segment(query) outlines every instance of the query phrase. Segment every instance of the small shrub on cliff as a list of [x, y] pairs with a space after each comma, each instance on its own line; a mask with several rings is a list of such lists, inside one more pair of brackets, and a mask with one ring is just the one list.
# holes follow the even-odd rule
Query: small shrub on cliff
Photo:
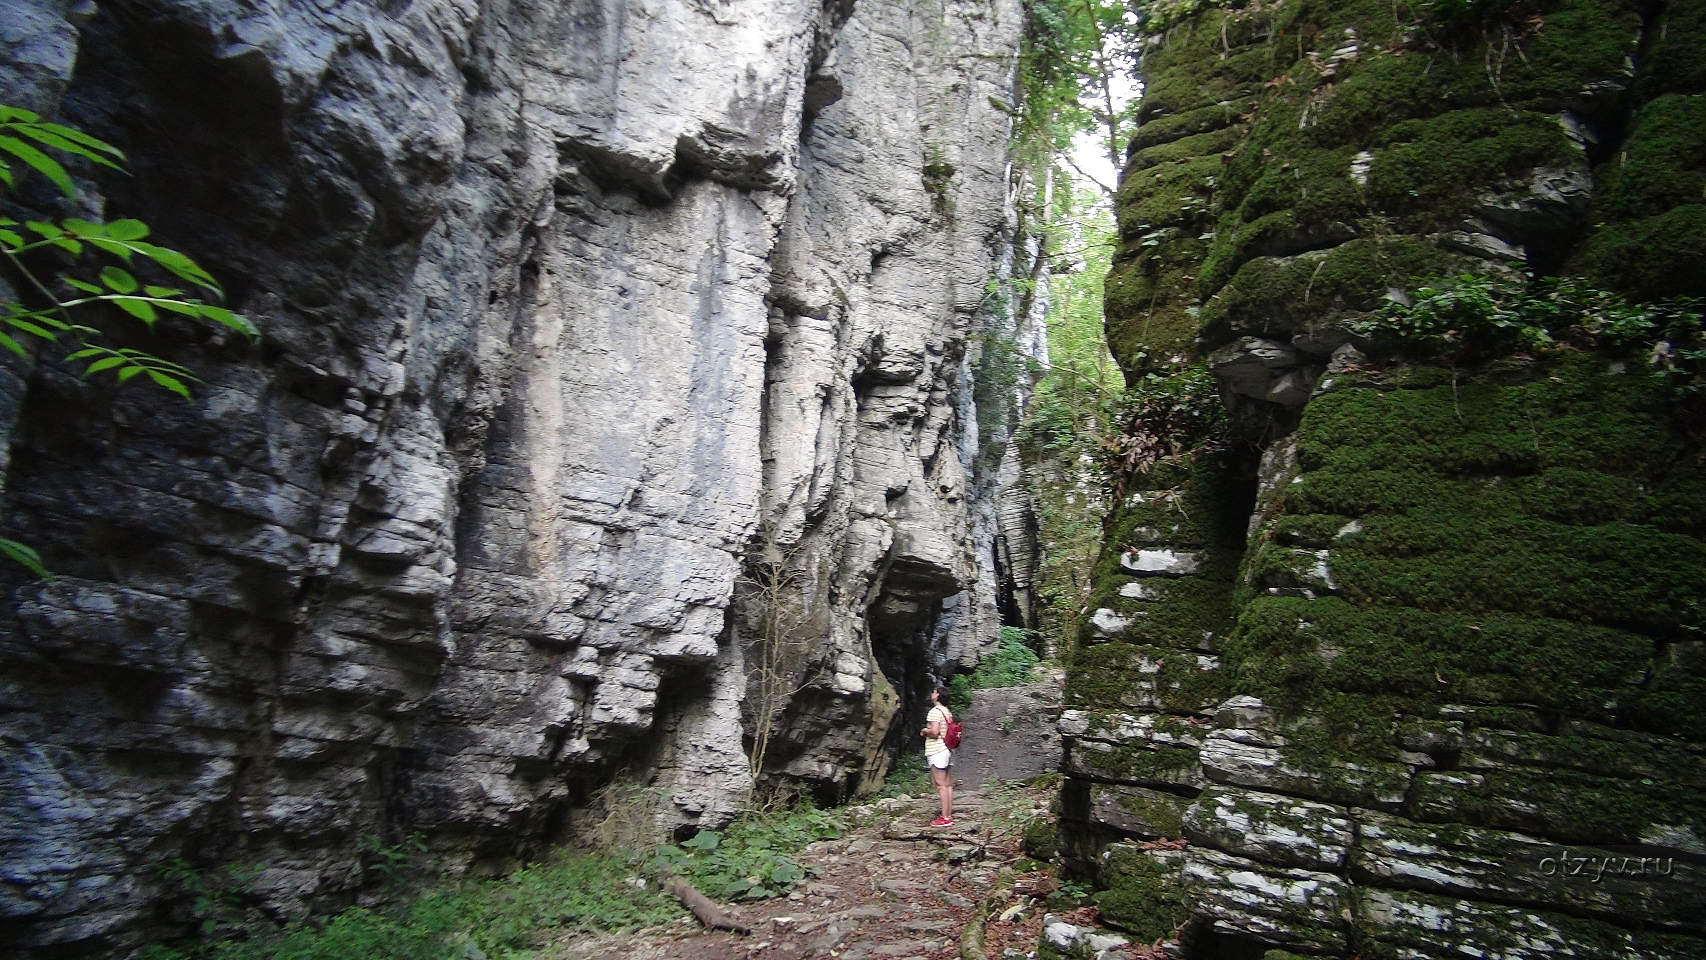
[[1524, 283], [1463, 274], [1449, 279], [1425, 281], [1406, 301], [1389, 302], [1382, 310], [1348, 325], [1348, 330], [1377, 350], [1401, 354], [1412, 359], [1443, 359], [1456, 363], [1474, 363], [1517, 352], [1556, 349], [1597, 350], [1624, 357], [1639, 355], [1677, 401], [1688, 402], [1706, 394], [1706, 330], [1700, 301], [1684, 297], [1656, 303], [1634, 303], [1573, 278], [1546, 278]]
[[1212, 438], [1226, 421], [1216, 378], [1205, 364], [1198, 363], [1167, 375], [1149, 374], [1128, 390], [1123, 403], [1121, 432], [1104, 442], [1104, 461], [1115, 480], [1113, 501], [1118, 502], [1124, 499], [1126, 485], [1133, 476], [1145, 473], [1162, 460], [1179, 455]]

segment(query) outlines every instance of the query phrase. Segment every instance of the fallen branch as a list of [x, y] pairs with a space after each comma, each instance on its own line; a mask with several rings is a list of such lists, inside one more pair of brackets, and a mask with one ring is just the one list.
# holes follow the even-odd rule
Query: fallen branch
[[880, 835], [883, 840], [904, 841], [928, 841], [940, 844], [969, 841], [976, 833], [976, 828], [969, 824], [961, 828], [916, 828], [908, 826], [891, 825], [884, 828]]
[[996, 908], [1012, 897], [1011, 887], [1000, 887], [995, 890], [977, 906], [962, 931], [960, 942], [960, 960], [986, 960], [986, 927]]
[[677, 898], [679, 902], [695, 916], [707, 930], [726, 930], [742, 934], [751, 934], [751, 929], [737, 921], [727, 910], [701, 893], [684, 879], [666, 874], [661, 879], [662, 887]]

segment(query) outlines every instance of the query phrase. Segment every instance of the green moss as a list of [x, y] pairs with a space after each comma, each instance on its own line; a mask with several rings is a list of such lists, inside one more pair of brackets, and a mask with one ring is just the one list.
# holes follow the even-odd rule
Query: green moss
[[1092, 609], [1105, 607], [1134, 620], [1123, 638], [1129, 641], [1165, 649], [1186, 650], [1206, 649], [1212, 638], [1223, 638], [1233, 625], [1232, 575], [1237, 559], [1228, 554], [1210, 565], [1217, 575], [1169, 579], [1151, 578], [1142, 583], [1149, 597], [1139, 601], [1119, 595], [1113, 578], [1103, 582], [1092, 600]]
[[1239, 209], [1244, 220], [1251, 220], [1271, 212], [1292, 211], [1304, 224], [1315, 224], [1354, 217], [1364, 205], [1355, 183], [1349, 176], [1354, 148], [1310, 149], [1293, 155], [1284, 161], [1267, 165], [1260, 176], [1245, 194]]
[[1429, 819], [1447, 815], [1477, 825], [1536, 832], [1567, 842], [1606, 845], [1636, 843], [1653, 824], [1681, 825], [1699, 833], [1706, 830], [1706, 802], [1697, 788], [1648, 778], [1610, 780], [1605, 777], [1564, 770], [1513, 767], [1484, 772], [1479, 786], [1466, 790], [1445, 779], [1421, 777], [1413, 799], [1420, 818]]
[[1605, 727], [1593, 731], [1596, 735], [1581, 733], [1553, 735], [1532, 731], [1499, 731], [1491, 735], [1483, 732], [1474, 733], [1463, 760], [1463, 766], [1512, 764], [1572, 770], [1603, 777], [1647, 784], [1662, 780], [1685, 792], [1698, 792], [1706, 788], [1706, 765], [1700, 764], [1694, 751], [1678, 742]]
[[1632, 932], [1635, 955], [1656, 960], [1690, 960], [1706, 955], [1706, 939], [1688, 934], [1642, 929]]
[[[1706, 476], [1638, 361], [1614, 374], [1604, 358], [1543, 356], [1472, 369], [1412, 366], [1347, 374], [1305, 408], [1298, 431], [1302, 481], [1282, 488], [1277, 517], [1246, 546], [1251, 576], [1292, 583], [1323, 549], [1341, 595], [1310, 600], [1240, 591], [1217, 690], [1254, 693], [1279, 709], [1287, 742], [1283, 789], [1357, 802], [1372, 793], [1402, 794], [1412, 775], [1398, 753], [1421, 745], [1446, 765], [1496, 763], [1479, 788], [1467, 769], [1425, 775], [1408, 814], [1491, 823], [1560, 838], [1584, 834], [1626, 842], [1654, 823], [1701, 824], [1697, 757], [1663, 741], [1581, 733], [1569, 720], [1699, 741], [1706, 731]], [[1641, 25], [1636, 5], [1616, 0], [1549, 0], [1536, 26], [1505, 19], [1456, 30], [1412, 24], [1411, 5], [1376, 0], [1286, 0], [1249, 15], [1214, 10], [1175, 30], [1143, 60], [1150, 93], [1120, 200], [1126, 249], [1109, 283], [1108, 328], [1120, 362], [1250, 334], [1286, 336], [1378, 307], [1388, 288], [1484, 265], [1417, 233], [1455, 229], [1487, 187], [1541, 166], [1576, 164], [1581, 153], [1555, 119], [1592, 85], [1622, 77]], [[1706, 107], [1702, 107], [1706, 6], [1669, 3], [1648, 38], [1626, 154], [1600, 171], [1594, 232], [1571, 267], [1641, 299], [1706, 292]], [[1145, 616], [1129, 632], [1144, 644], [1112, 643], [1075, 654], [1067, 681], [1071, 703], [1136, 706], [1183, 678], [1142, 673], [1137, 661], [1177, 661], [1194, 625], [1225, 616], [1225, 565], [1245, 544], [1194, 502], [1122, 505], [1109, 520], [1108, 554], [1095, 572], [1094, 605]], [[1113, 548], [1186, 542], [1211, 552], [1213, 575], [1168, 582], [1152, 601], [1121, 598]], [[1370, 957], [1408, 948], [1407, 933], [1372, 931], [1354, 949]], [[1354, 27], [1360, 51], [1327, 77], [1319, 65]], [[1129, 757], [1114, 762], [1141, 778], [1179, 758]], [[1465, 926], [1466, 942], [1501, 944], [1508, 934], [1478, 920]], [[1351, 157], [1366, 149], [1372, 157], [1364, 187], [1350, 179]], [[1598, 944], [1604, 929], [1582, 929], [1582, 944]], [[1692, 763], [1689, 776], [1652, 775]]]
[[[1464, 902], [1452, 897], [1404, 890], [1393, 895], [1408, 905], [1395, 915], [1405, 917], [1426, 913], [1450, 918], [1448, 939], [1443, 941], [1462, 955], [1496, 957], [1539, 955], [1535, 946], [1561, 942], [1575, 955], [1602, 958], [1634, 956], [1628, 950], [1630, 934], [1625, 928], [1612, 923], [1539, 910], [1477, 907], [1466, 910]], [[1441, 948], [1443, 931], [1433, 927], [1403, 922], [1377, 926], [1369, 923], [1366, 912], [1359, 917], [1365, 941], [1361, 944], [1366, 955], [1402, 956], [1428, 955]]]
[[[1652, 653], [1650, 638], [1623, 630], [1591, 626], [1573, 621], [1506, 615], [1467, 616], [1444, 614], [1430, 617], [1413, 610], [1384, 609], [1384, 618], [1371, 611], [1364, 616], [1388, 623], [1392, 637], [1409, 637], [1402, 645], [1416, 651], [1403, 659], [1412, 666], [1407, 685], [1413, 693], [1437, 698], [1458, 691], [1476, 694], [1462, 699], [1535, 704], [1590, 717], [1614, 718], [1621, 703], [1639, 699], [1638, 691], [1628, 685], [1640, 676]], [[1375, 645], [1366, 656], [1335, 665], [1335, 676], [1346, 675], [1343, 687], [1352, 688], [1351, 676], [1361, 675], [1363, 685], [1393, 690], [1397, 677], [1372, 682], [1369, 675], [1400, 652]]]
[[1227, 696], [1227, 681], [1221, 670], [1204, 668], [1194, 653], [1143, 644], [1112, 642], [1074, 650], [1069, 662], [1065, 696], [1069, 706], [1127, 707], [1133, 710], [1150, 710], [1154, 702], [1176, 712], [1195, 712], [1211, 706]]
[[1638, 112], [1619, 163], [1601, 173], [1605, 182], [1596, 197], [1595, 215], [1603, 220], [1621, 220], [1659, 215], [1674, 206], [1699, 203], [1706, 198], [1706, 96], [1669, 94], [1646, 105]]
[[1093, 898], [1099, 910], [1101, 920], [1111, 926], [1129, 933], [1140, 942], [1151, 942], [1172, 937], [1188, 915], [1185, 911], [1179, 865], [1133, 852], [1113, 858], [1103, 872], [1106, 889], [1097, 893]]
[[1287, 515], [1279, 518], [1274, 527], [1274, 539], [1278, 544], [1314, 548], [1323, 548], [1332, 546], [1352, 520], [1346, 516], [1327, 514]]
[[1194, 289], [1193, 267], [1182, 266], [1166, 268], [1151, 258], [1141, 258], [1135, 261], [1115, 263], [1105, 284], [1104, 307], [1109, 348], [1124, 370], [1145, 372], [1155, 361], [1139, 358], [1169, 358], [1191, 355], [1198, 321], [1196, 310], [1187, 291]]
[[1202, 158], [1218, 154], [1236, 145], [1243, 137], [1244, 131], [1237, 127], [1227, 127], [1193, 135], [1140, 150], [1132, 154], [1126, 166], [1127, 174], [1162, 164]]
[[1141, 125], [1135, 133], [1131, 142], [1131, 149], [1138, 150], [1177, 140], [1185, 137], [1239, 124], [1241, 118], [1255, 104], [1252, 97], [1214, 104], [1177, 114], [1163, 117]]
[[1048, 862], [1053, 860], [1059, 852], [1059, 844], [1058, 829], [1054, 818], [1049, 816], [1035, 816], [1025, 822], [1022, 832], [1021, 846], [1026, 854], [1040, 861]]
[[[1563, 468], [1637, 477], [1650, 488], [1674, 478], [1680, 435], [1656, 413], [1664, 404], [1650, 377], [1612, 372], [1600, 358], [1577, 356], [1553, 364], [1529, 367], [1525, 383], [1483, 382], [1472, 370], [1455, 373], [1451, 385], [1402, 391], [1339, 389], [1316, 399], [1306, 410], [1300, 436], [1299, 459], [1308, 472], [1407, 472], [1444, 477]], [[1304, 483], [1320, 483], [1334, 478], [1311, 476]]]
[[1594, 233], [1571, 263], [1571, 270], [1608, 289], [1619, 291], [1636, 300], [1656, 300], [1674, 296], [1699, 295], [1702, 291], [1702, 278], [1706, 276], [1706, 245], [1699, 241], [1706, 233], [1706, 204], [1697, 203], [1673, 208], [1658, 215], [1605, 226]]
[[1182, 837], [1184, 812], [1190, 802], [1174, 794], [1134, 787], [1109, 787], [1115, 792], [1118, 805], [1134, 819], [1147, 826], [1155, 835], [1163, 837]]
[[1096, 777], [1118, 782], [1170, 787], [1192, 782], [1197, 776], [1197, 749], [1130, 743], [1116, 746], [1110, 751], [1087, 749], [1081, 745], [1073, 752], [1073, 764], [1090, 772]]
[[[1259, 695], [1288, 713], [1323, 713], [1317, 700], [1338, 693], [1395, 700], [1409, 714], [1426, 713], [1433, 705], [1470, 700], [1531, 704], [1575, 716], [1615, 720], [1652, 720], [1655, 732], [1669, 732], [1681, 724], [1699, 727], [1692, 717], [1644, 715], [1632, 707], [1645, 701], [1646, 691], [1633, 685], [1652, 658], [1652, 640], [1642, 635], [1567, 621], [1503, 614], [1478, 615], [1390, 606], [1361, 609], [1339, 598], [1258, 597], [1245, 607], [1225, 652], [1225, 670], [1232, 675], [1235, 691]], [[1361, 738], [1371, 755], [1386, 755], [1385, 740], [1365, 735]], [[1337, 708], [1327, 722], [1337, 722], [1344, 710]]]
[[1567, 0], [1546, 13], [1545, 28], [1522, 37], [1511, 47], [1504, 35], [1478, 36], [1450, 51], [1403, 50], [1397, 54], [1364, 56], [1344, 67], [1330, 95], [1316, 107], [1303, 134], [1320, 146], [1367, 145], [1394, 122], [1431, 117], [1453, 109], [1494, 107], [1551, 112], [1567, 104], [1586, 83], [1618, 76], [1634, 50], [1640, 18], [1624, 5], [1596, 0]]
[[1147, 124], [1165, 116], [1185, 114], [1249, 96], [1259, 90], [1261, 84], [1291, 63], [1285, 51], [1260, 41], [1262, 30], [1261, 22], [1241, 15], [1239, 11], [1208, 10], [1199, 16], [1187, 27], [1169, 31], [1168, 42], [1146, 58], [1146, 74], [1149, 78], [1139, 110], [1139, 119]]
[[1636, 88], [1641, 99], [1650, 100], [1667, 93], [1706, 93], [1706, 58], [1700, 57], [1700, 51], [1706, 48], [1706, 6], [1697, 3], [1673, 2], [1665, 5], [1649, 34], [1649, 45], [1642, 58]]
[[1623, 711], [1632, 726], [1639, 729], [1674, 733], [1698, 741], [1706, 741], [1706, 712], [1699, 707], [1706, 702], [1706, 641], [1692, 640], [1670, 645], [1656, 657], [1649, 676], [1637, 696], [1624, 696]]
[[1200, 315], [1206, 336], [1218, 343], [1240, 334], [1268, 335], [1293, 332], [1345, 313], [1371, 310], [1382, 302], [1389, 287], [1413, 276], [1447, 274], [1463, 262], [1461, 257], [1447, 252], [1428, 240], [1412, 237], [1396, 237], [1384, 240], [1355, 239], [1326, 251], [1282, 259], [1260, 257], [1243, 264], [1229, 282], [1203, 306]]
[[1140, 240], [1142, 234], [1157, 227], [1166, 226], [1193, 228], [1206, 220], [1209, 201], [1220, 165], [1218, 158], [1210, 156], [1129, 173], [1122, 178], [1118, 204], [1118, 220], [1122, 234], [1129, 239]]
[[1692, 537], [1670, 534], [1649, 526], [1619, 523], [1583, 528], [1534, 518], [1487, 518], [1427, 512], [1366, 518], [1364, 533], [1332, 556], [1332, 571], [1347, 599], [1393, 603], [1424, 609], [1488, 613], [1502, 611], [1609, 625], [1629, 625], [1662, 633], [1688, 620], [1688, 605], [1700, 603], [1706, 591], [1698, 573], [1706, 568], [1706, 544]]
[[1529, 112], [1513, 115], [1507, 110], [1480, 108], [1396, 125], [1382, 135], [1391, 144], [1375, 152], [1369, 171], [1365, 196], [1387, 213], [1416, 213], [1404, 222], [1412, 227], [1453, 225], [1462, 215], [1466, 201], [1477, 191], [1505, 177], [1548, 163], [1562, 162], [1580, 154], [1554, 116]]
[[[1534, 710], [1670, 735], [1698, 737], [1703, 725], [1684, 704], [1706, 692], [1706, 643], [1690, 639], [1706, 632], [1706, 544], [1700, 539], [1702, 474], [1668, 422], [1645, 376], [1613, 373], [1600, 359], [1580, 357], [1452, 375], [1457, 383], [1399, 390], [1347, 385], [1313, 400], [1299, 429], [1301, 481], [1287, 486], [1271, 540], [1254, 544], [1253, 576], [1284, 576], [1299, 563], [1298, 547], [1330, 550], [1329, 566], [1342, 595], [1311, 600], [1255, 595], [1244, 605], [1223, 656], [1236, 690], [1261, 696], [1289, 716], [1321, 718], [1287, 749], [1294, 762], [1330, 777], [1333, 764], [1348, 758], [1378, 760], [1393, 756], [1392, 718], [1424, 717], [1445, 704], [1479, 703], [1483, 723], [1503, 704], [1519, 705], [1507, 727], [1533, 729]], [[1675, 767], [1687, 760], [1633, 747], [1549, 741], [1554, 764], [1628, 761], [1627, 774]], [[1609, 793], [1569, 798], [1586, 779], [1553, 798], [1546, 820], [1591, 812], [1625, 828], [1658, 815], [1648, 805], [1617, 810]], [[1355, 534], [1338, 535], [1349, 517], [1359, 520]]]

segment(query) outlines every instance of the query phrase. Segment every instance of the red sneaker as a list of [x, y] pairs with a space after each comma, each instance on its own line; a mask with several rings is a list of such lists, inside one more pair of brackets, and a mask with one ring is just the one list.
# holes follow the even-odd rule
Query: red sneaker
[[935, 827], [942, 827], [952, 825], [954, 821], [951, 818], [939, 817], [931, 822], [930, 826]]

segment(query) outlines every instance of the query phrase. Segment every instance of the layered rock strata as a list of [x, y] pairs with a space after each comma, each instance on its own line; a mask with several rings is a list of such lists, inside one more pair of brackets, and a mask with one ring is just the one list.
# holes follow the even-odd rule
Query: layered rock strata
[[[364, 883], [360, 843], [422, 832], [445, 864], [491, 869], [580, 831], [595, 790], [616, 776], [656, 798], [659, 827], [722, 823], [746, 800], [755, 725], [775, 720], [766, 770], [833, 797], [880, 776], [893, 718], [995, 633], [993, 485], [976, 477], [975, 342], [997, 316], [985, 292], [1018, 258], [1006, 152], [1022, 16], [1018, 3], [500, 2], [241, 6], [153, 1], [7, 10], [5, 92], [125, 147], [135, 176], [91, 184], [89, 196], [200, 257], [266, 334], [254, 348], [184, 326], [149, 344], [204, 377], [191, 404], [87, 385], [49, 361], [11, 384], [4, 533], [38, 546], [57, 578], [33, 584], [8, 571], [4, 661], [4, 933], [25, 955], [118, 953], [161, 931], [176, 893], [154, 868], [177, 857], [206, 872], [235, 862], [264, 865], [247, 895], [275, 916], [343, 903]], [[753, 707], [754, 659], [765, 643], [762, 587], [777, 569], [797, 651], [788, 671], [803, 688], [780, 716]]]
[[[1464, 369], [1373, 362], [1343, 325], [1434, 274], [1503, 272], [1512, 261], [1540, 273], [1569, 272], [1640, 299], [1701, 292], [1697, 250], [1677, 241], [1701, 209], [1697, 111], [1706, 89], [1686, 50], [1706, 26], [1696, 5], [1560, 0], [1455, 23], [1385, 4], [1290, 1], [1199, 10], [1156, 39], [1144, 56], [1146, 92], [1121, 187], [1122, 252], [1107, 283], [1109, 341], [1130, 376], [1207, 366], [1217, 376], [1230, 423], [1217, 440], [1125, 482], [1137, 492], [1110, 515], [1092, 617], [1068, 675], [1064, 849], [1102, 884], [1102, 916], [1154, 936], [1181, 930], [1188, 955], [1685, 957], [1706, 950], [1705, 809], [1698, 802], [1706, 743], [1689, 703], [1706, 682], [1697, 648], [1706, 585], [1698, 443], [1640, 360], [1565, 354]], [[1154, 500], [1200, 492], [1184, 520], [1156, 521]], [[1135, 841], [1186, 841], [1184, 851], [1151, 856]], [[1186, 600], [1155, 588], [1194, 579], [1204, 581]]]

